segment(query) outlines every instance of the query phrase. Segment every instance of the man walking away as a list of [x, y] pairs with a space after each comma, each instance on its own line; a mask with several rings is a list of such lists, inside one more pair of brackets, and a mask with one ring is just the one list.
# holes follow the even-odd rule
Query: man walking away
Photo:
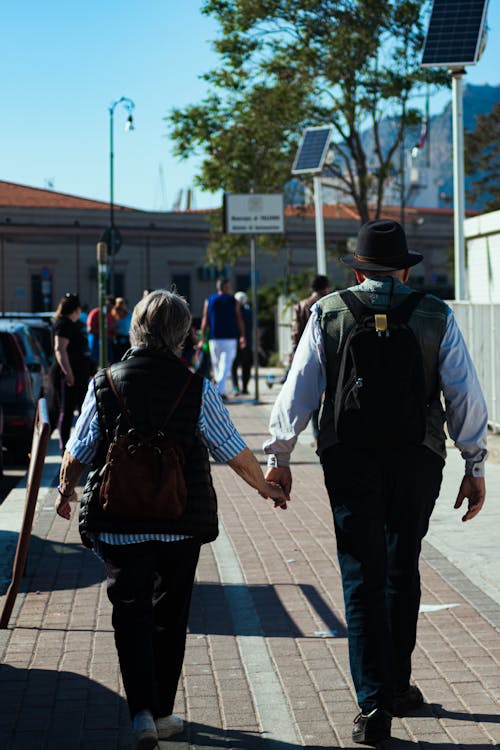
[[217, 283], [217, 293], [208, 297], [205, 301], [201, 329], [201, 338], [198, 346], [202, 349], [208, 329], [210, 327], [210, 336], [209, 345], [216, 387], [223, 400], [227, 400], [227, 379], [231, 371], [232, 365], [236, 356], [238, 339], [241, 349], [246, 347], [245, 330], [239, 303], [231, 293], [230, 282], [227, 278], [220, 278]]
[[[478, 514], [485, 500], [484, 462], [486, 458], [487, 412], [478, 377], [450, 307], [436, 297], [415, 292], [406, 284], [410, 268], [422, 260], [422, 255], [408, 252], [405, 233], [397, 221], [373, 220], [361, 227], [355, 254], [341, 259], [354, 270], [358, 284], [345, 291], [324, 296], [315, 306], [294, 357], [290, 373], [276, 401], [270, 419], [271, 436], [264, 447], [269, 456], [268, 480], [279, 482], [287, 495], [291, 489], [290, 453], [322, 394], [326, 393], [321, 414], [318, 449], [332, 509], [344, 594], [351, 672], [360, 709], [353, 726], [353, 741], [373, 745], [390, 737], [392, 716], [405, 716], [424, 702], [421, 691], [409, 682], [420, 600], [419, 556], [434, 505], [439, 494], [445, 457], [444, 417], [449, 434], [465, 460], [465, 471], [454, 507], [459, 509], [466, 498], [469, 506], [462, 519], [467, 522]], [[447, 410], [443, 415], [441, 393]]]
[[305, 299], [299, 301], [293, 308], [292, 333], [292, 358], [295, 353], [299, 342], [310, 316], [312, 306], [320, 299], [324, 296], [330, 293], [329, 281], [326, 275], [315, 275], [311, 282], [311, 295]]

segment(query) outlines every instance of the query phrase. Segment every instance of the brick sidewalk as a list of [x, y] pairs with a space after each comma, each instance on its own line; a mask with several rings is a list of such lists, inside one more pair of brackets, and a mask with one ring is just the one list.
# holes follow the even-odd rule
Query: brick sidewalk
[[[357, 710], [349, 675], [342, 596], [330, 510], [317, 459], [311, 448], [300, 444], [295, 451], [293, 500], [287, 512], [275, 510], [225, 466], [213, 466], [224, 529], [215, 544], [203, 547], [194, 594], [184, 671], [175, 711], [187, 718], [191, 726], [181, 741], [160, 743], [172, 750], [186, 750], [190, 747], [278, 750], [353, 747], [350, 737], [352, 719]], [[0, 631], [0, 654], [4, 653], [0, 677], [0, 748], [4, 750], [123, 750], [131, 748], [130, 725], [122, 692], [100, 562], [80, 545], [75, 515], [69, 525], [51, 512], [55, 491], [49, 491], [40, 500], [24, 592], [18, 599], [9, 631]], [[475, 607], [439, 573], [438, 557], [430, 546], [422, 564], [423, 604], [455, 604], [460, 606], [421, 614], [413, 674], [428, 703], [415, 717], [393, 721], [393, 738], [386, 748], [426, 747], [441, 750], [458, 746], [474, 749], [499, 747], [500, 645], [497, 629], [481, 614], [481, 596]], [[245, 404], [231, 406], [231, 413], [251, 448], [259, 452], [266, 429], [266, 409]]]

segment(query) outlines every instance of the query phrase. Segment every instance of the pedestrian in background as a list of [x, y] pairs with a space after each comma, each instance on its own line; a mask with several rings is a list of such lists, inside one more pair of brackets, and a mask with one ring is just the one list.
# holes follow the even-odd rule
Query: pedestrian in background
[[[324, 275], [315, 275], [311, 282], [311, 295], [294, 306], [292, 324], [292, 360], [311, 313], [311, 307], [323, 297], [331, 292], [328, 278]], [[313, 446], [316, 447], [319, 433], [318, 422], [320, 407], [318, 402], [318, 408], [313, 411], [311, 417], [311, 422], [314, 441]]]
[[[99, 364], [100, 336], [100, 329], [99, 325], [100, 317], [100, 309], [98, 306], [90, 310], [86, 322], [88, 338], [88, 343], [92, 359], [97, 366]], [[105, 300], [106, 308], [107, 334], [108, 361], [112, 361], [113, 349], [113, 339], [115, 335], [115, 319], [111, 312], [115, 302], [115, 297], [108, 295]]]
[[[245, 331], [245, 345], [243, 348], [238, 343], [237, 354], [233, 363], [231, 372], [233, 385], [233, 394], [237, 396], [240, 392], [244, 395], [248, 395], [248, 385], [250, 378], [253, 356], [253, 340], [252, 317], [252, 312], [248, 302], [248, 297], [246, 293], [242, 291], [237, 291], [234, 296], [238, 303], [239, 303]], [[242, 387], [240, 390], [238, 371], [241, 367], [241, 381]]]
[[217, 293], [208, 297], [205, 301], [201, 327], [201, 337], [198, 347], [203, 348], [208, 329], [210, 329], [209, 346], [216, 387], [223, 400], [227, 400], [227, 379], [230, 375], [233, 362], [236, 356], [238, 340], [241, 348], [246, 347], [245, 334], [245, 329], [240, 309], [240, 304], [231, 293], [230, 281], [226, 278], [222, 278], [217, 281]]
[[[356, 273], [357, 285], [342, 293], [333, 293], [317, 301], [294, 356], [289, 375], [275, 403], [270, 420], [271, 437], [263, 447], [270, 456], [267, 478], [280, 483], [288, 495], [291, 488], [290, 453], [324, 392], [325, 396], [320, 421], [318, 449], [332, 509], [345, 602], [351, 672], [360, 708], [351, 732], [354, 742], [373, 745], [390, 737], [392, 715], [405, 716], [423, 704], [422, 692], [410, 680], [420, 598], [419, 553], [440, 488], [446, 451], [443, 424], [446, 416], [448, 432], [465, 461], [465, 471], [454, 507], [459, 509], [468, 498], [468, 509], [461, 520], [468, 521], [479, 513], [485, 500], [484, 464], [486, 457], [487, 411], [477, 374], [450, 307], [436, 297], [414, 293], [407, 284], [410, 268], [422, 260], [422, 255], [408, 252], [405, 233], [397, 221], [377, 220], [366, 223], [360, 230], [355, 254], [341, 258]], [[384, 397], [398, 399], [401, 392], [406, 399], [399, 410], [383, 400], [379, 390], [370, 391], [375, 361], [370, 357], [345, 391], [339, 379], [345, 349], [354, 345], [351, 335], [360, 320], [365, 327], [365, 338], [359, 338], [356, 350], [362, 359], [363, 347], [379, 344], [387, 352], [395, 338], [411, 343], [416, 358], [409, 361], [420, 374], [421, 393], [405, 390], [404, 358], [396, 371], [385, 363], [385, 377], [394, 385]], [[378, 415], [353, 437], [342, 437], [343, 419], [362, 417], [364, 404]], [[418, 405], [420, 418], [420, 429], [410, 436], [413, 421], [400, 417]], [[387, 339], [387, 325], [393, 325], [394, 335]], [[346, 411], [336, 411], [335, 400], [339, 405], [346, 404]]]
[[59, 302], [54, 316], [53, 323], [54, 350], [55, 358], [50, 370], [51, 400], [51, 411], [56, 416], [59, 433], [61, 455], [69, 438], [74, 412], [80, 410], [87, 388], [92, 366], [86, 338], [79, 322], [81, 311], [81, 304], [78, 296], [68, 292]]
[[[260, 466], [231, 421], [218, 393], [209, 381], [189, 371], [178, 357], [191, 325], [190, 309], [183, 298], [172, 292], [157, 290], [142, 299], [135, 307], [131, 327], [132, 347], [122, 361], [112, 365], [110, 376], [103, 369], [98, 372], [89, 388], [82, 413], [65, 453], [60, 475], [59, 495], [55, 507], [58, 514], [69, 520], [71, 501], [76, 499], [75, 488], [86, 464], [93, 464], [83, 495], [80, 516], [80, 530], [84, 544], [93, 546], [104, 561], [107, 574], [107, 592], [113, 607], [112, 620], [122, 676], [138, 750], [155, 747], [158, 740], [174, 736], [183, 731], [183, 720], [172, 713], [183, 661], [191, 593], [201, 544], [214, 540], [218, 533], [217, 502], [211, 478], [208, 449], [217, 462], [225, 462], [264, 498], [273, 498], [276, 506], [286, 507], [286, 498], [281, 488], [265, 480]], [[131, 426], [120, 417], [119, 399], [126, 407], [127, 417], [141, 435], [151, 435], [164, 428], [166, 415], [170, 415], [167, 429], [183, 456], [187, 504], [180, 516], [173, 518], [167, 514], [150, 517], [146, 514], [128, 517], [103, 509], [99, 499], [99, 490], [108, 447], [116, 433], [126, 433]]]
[[111, 314], [114, 320], [114, 327], [115, 333], [113, 343], [113, 361], [119, 361], [125, 353], [130, 347], [130, 340], [129, 336], [132, 314], [128, 309], [127, 302], [123, 297], [117, 297], [111, 310]]

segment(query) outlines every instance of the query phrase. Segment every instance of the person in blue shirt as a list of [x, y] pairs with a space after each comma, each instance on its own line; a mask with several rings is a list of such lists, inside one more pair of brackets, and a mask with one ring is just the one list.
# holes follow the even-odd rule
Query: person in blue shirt
[[210, 339], [209, 344], [216, 388], [223, 400], [227, 400], [227, 382], [237, 351], [238, 342], [241, 349], [246, 348], [245, 328], [241, 313], [240, 304], [231, 293], [230, 281], [226, 278], [220, 278], [217, 283], [217, 293], [208, 297], [205, 301], [201, 329], [201, 336], [198, 347], [203, 348], [208, 329], [210, 329]]

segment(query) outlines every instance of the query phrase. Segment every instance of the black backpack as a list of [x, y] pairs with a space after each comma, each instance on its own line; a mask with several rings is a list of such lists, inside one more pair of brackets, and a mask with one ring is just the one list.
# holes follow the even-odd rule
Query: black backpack
[[353, 292], [347, 290], [339, 294], [355, 318], [355, 324], [348, 334], [342, 351], [337, 388], [334, 402], [335, 430], [340, 442], [348, 445], [366, 447], [372, 450], [387, 450], [405, 444], [421, 444], [425, 435], [427, 410], [424, 374], [421, 349], [413, 332], [408, 325], [408, 319], [425, 294], [417, 292], [410, 293], [402, 303], [396, 307], [384, 310], [375, 310], [364, 305]]

